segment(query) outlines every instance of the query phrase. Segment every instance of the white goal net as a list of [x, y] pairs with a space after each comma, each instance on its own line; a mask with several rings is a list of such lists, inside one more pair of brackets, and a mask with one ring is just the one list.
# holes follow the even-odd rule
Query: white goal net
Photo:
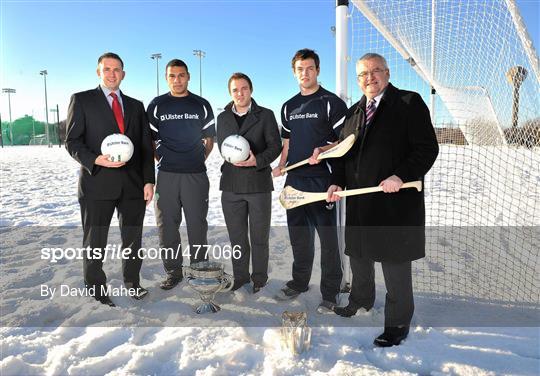
[[538, 58], [514, 2], [509, 0], [415, 1], [395, 0], [353, 0], [350, 9], [352, 14], [351, 63], [348, 84], [352, 104], [362, 96], [356, 84], [354, 67], [357, 59], [367, 52], [377, 52], [387, 58], [392, 82], [396, 87], [419, 92], [430, 109], [440, 146], [440, 153], [435, 165], [426, 178], [427, 257], [415, 265], [415, 288], [426, 293], [538, 305], [539, 301], [540, 197], [540, 135], [539, 77]]

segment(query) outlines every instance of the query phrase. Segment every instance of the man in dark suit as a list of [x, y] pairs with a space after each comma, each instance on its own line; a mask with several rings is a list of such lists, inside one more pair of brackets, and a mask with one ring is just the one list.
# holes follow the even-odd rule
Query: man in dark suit
[[[273, 187], [270, 164], [277, 158], [281, 151], [281, 141], [278, 127], [273, 111], [260, 106], [250, 97], [253, 90], [251, 79], [243, 73], [234, 73], [229, 80], [228, 86], [232, 101], [217, 118], [217, 139], [220, 150], [223, 142], [229, 135], [240, 135], [248, 141], [250, 146], [249, 156], [247, 160], [235, 163], [224, 162], [220, 184], [222, 205], [224, 216], [232, 246], [239, 248], [239, 257], [232, 257], [234, 280], [233, 291], [238, 289], [252, 280], [253, 284], [252, 293], [257, 293], [268, 281], [269, 240], [271, 217], [271, 194]], [[249, 273], [250, 255], [252, 264], [252, 274]]]
[[335, 313], [347, 317], [353, 316], [359, 308], [372, 309], [375, 299], [374, 262], [381, 262], [387, 292], [385, 306], [385, 332], [375, 339], [374, 344], [383, 347], [397, 345], [407, 336], [414, 309], [411, 268], [411, 261], [425, 257], [425, 217], [424, 194], [412, 189], [399, 190], [404, 182], [422, 180], [433, 164], [438, 154], [438, 145], [428, 109], [418, 93], [398, 89], [389, 83], [390, 74], [386, 60], [381, 55], [370, 53], [360, 58], [356, 65], [358, 84], [364, 94], [360, 101], [349, 109], [341, 135], [342, 139], [355, 132], [358, 140], [348, 153], [336, 162], [333, 183], [328, 190], [328, 201], [336, 201], [340, 198], [332, 193], [343, 188], [353, 189], [380, 185], [384, 192], [348, 197], [346, 204], [346, 252], [349, 256], [353, 277], [349, 304], [345, 307], [335, 307]]
[[[95, 89], [77, 93], [73, 95], [68, 109], [66, 147], [71, 156], [81, 165], [78, 192], [83, 228], [83, 247], [94, 250], [93, 254], [86, 254], [83, 261], [84, 281], [89, 292], [99, 301], [110, 306], [114, 304], [107, 293], [106, 276], [102, 268], [110, 223], [115, 209], [117, 210], [122, 240], [122, 249], [132, 250], [128, 257], [122, 260], [124, 284], [133, 298], [141, 299], [149, 292], [140, 286], [139, 275], [142, 263], [137, 251], [141, 248], [142, 228], [145, 211], [145, 203], [149, 204], [153, 197], [154, 173], [153, 151], [150, 133], [144, 108], [141, 102], [122, 93], [119, 89], [120, 84], [124, 77], [123, 62], [118, 55], [108, 52], [98, 58], [97, 74], [101, 81], [99, 86]], [[123, 133], [132, 141], [134, 148], [133, 157], [127, 162], [111, 162], [108, 155], [101, 155], [101, 144], [104, 138], [115, 133]]]

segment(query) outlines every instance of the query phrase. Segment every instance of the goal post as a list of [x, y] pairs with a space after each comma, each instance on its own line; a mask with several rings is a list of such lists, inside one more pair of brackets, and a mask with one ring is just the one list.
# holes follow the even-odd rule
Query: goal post
[[[540, 122], [538, 58], [514, 0], [487, 1], [481, 0], [445, 1], [439, 0], [397, 1], [389, 0], [350, 0], [349, 71], [354, 72], [357, 59], [369, 51], [384, 55], [389, 65], [391, 82], [399, 88], [419, 92], [428, 106], [440, 146], [440, 153], [434, 166], [425, 179], [426, 201], [426, 258], [415, 263], [415, 289], [429, 294], [458, 296], [493, 301], [534, 304], [537, 308], [540, 301], [539, 263], [540, 225]], [[363, 96], [356, 83], [355, 73], [348, 78], [352, 104]]]

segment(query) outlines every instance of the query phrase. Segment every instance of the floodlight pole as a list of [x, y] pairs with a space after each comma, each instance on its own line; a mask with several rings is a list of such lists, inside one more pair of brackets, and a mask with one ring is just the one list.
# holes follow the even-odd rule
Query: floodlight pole
[[506, 74], [507, 80], [513, 87], [513, 93], [512, 116], [512, 128], [516, 128], [518, 125], [519, 103], [519, 90], [521, 85], [527, 76], [528, 72], [523, 66], [515, 66], [510, 68]]
[[59, 108], [57, 103], [56, 107], [57, 119], [57, 125], [58, 141], [59, 142], [58, 144], [60, 148], [62, 143], [60, 135], [59, 114]]
[[50, 141], [49, 130], [48, 111], [47, 91], [46, 79], [47, 73], [48, 75], [47, 70], [43, 70], [39, 72], [44, 78], [45, 98], [45, 105], [46, 125], [45, 124], [46, 132], [46, 138], [47, 146], [51, 148]]
[[159, 96], [159, 60], [162, 56], [161, 53], [156, 53], [151, 55], [151, 59], [156, 60], [156, 78], [157, 92], [157, 96]]
[[2, 88], [2, 92], [8, 94], [8, 106], [9, 112], [10, 126], [9, 124], [10, 140], [11, 146], [13, 146], [13, 138], [12, 121], [11, 108], [10, 95], [16, 93], [16, 90], [12, 88]]
[[199, 95], [202, 96], [202, 57], [203, 59], [206, 55], [205, 51], [199, 50], [193, 50], [193, 55], [199, 57], [199, 61], [200, 71], [199, 70], [200, 78], [200, 88]]
[[55, 108], [50, 109], [50, 112], [56, 113], [56, 126], [58, 141], [58, 146], [61, 147], [61, 143], [59, 125], [59, 112], [58, 103]]

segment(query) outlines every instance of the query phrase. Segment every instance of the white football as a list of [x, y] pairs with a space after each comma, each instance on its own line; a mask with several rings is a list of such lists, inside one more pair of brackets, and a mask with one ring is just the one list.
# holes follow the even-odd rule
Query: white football
[[109, 160], [113, 162], [128, 162], [133, 155], [134, 147], [132, 142], [126, 135], [117, 133], [118, 134], [112, 134], [106, 137], [102, 142], [101, 147], [101, 151], [103, 155], [109, 155]]
[[244, 161], [249, 158], [249, 153], [250, 147], [249, 143], [246, 139], [241, 136], [237, 135], [229, 135], [223, 142], [221, 146], [221, 153], [224, 159], [230, 163], [234, 163]]

